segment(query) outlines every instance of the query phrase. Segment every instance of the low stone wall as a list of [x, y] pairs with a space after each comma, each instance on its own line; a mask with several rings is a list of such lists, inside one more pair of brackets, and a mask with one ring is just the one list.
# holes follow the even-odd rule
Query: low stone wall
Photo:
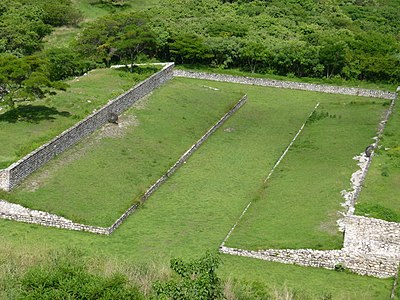
[[42, 211], [33, 210], [20, 206], [22, 205], [15, 204], [0, 200], [0, 218], [15, 221], [28, 223], [41, 225], [51, 227], [61, 228], [71, 230], [85, 231], [100, 234], [109, 234], [109, 228], [98, 227], [80, 224], [72, 222], [72, 221], [54, 214], [47, 213]]
[[7, 170], [0, 170], [0, 189], [7, 190], [9, 181], [9, 171]]
[[9, 176], [0, 176], [0, 188], [9, 191], [14, 187], [22, 180], [57, 155], [61, 153], [77, 142], [103, 125], [108, 122], [110, 112], [119, 115], [137, 101], [165, 82], [173, 77], [173, 70], [174, 64], [171, 63], [164, 66], [162, 70], [151, 76], [115, 99], [110, 101], [99, 110], [95, 112], [62, 133], [44, 145], [40, 147], [6, 169], [0, 172], [8, 172]]
[[85, 231], [98, 234], [103, 234], [108, 235], [114, 232], [123, 222], [127, 218], [136, 210], [139, 204], [144, 202], [181, 166], [218, 128], [226, 122], [232, 114], [233, 114], [245, 104], [248, 96], [244, 95], [235, 106], [231, 109], [222, 117], [194, 144], [180, 157], [176, 163], [147, 190], [141, 198], [139, 202], [134, 204], [114, 222], [114, 224], [109, 227], [98, 227], [75, 223], [70, 220], [64, 218], [56, 215], [41, 211], [33, 210], [23, 207], [19, 205], [0, 200], [0, 218], [52, 227], [61, 228], [70, 230]]
[[349, 270], [360, 275], [366, 275], [381, 278], [387, 278], [395, 276], [397, 269], [398, 261], [393, 258], [374, 255], [359, 255], [343, 250], [320, 250], [304, 249], [294, 250], [290, 249], [280, 250], [275, 250], [271, 249], [255, 251], [232, 248], [222, 246], [219, 251], [225, 254], [242, 256], [276, 262], [311, 267], [317, 267], [329, 269], [335, 269], [335, 266], [342, 265]]
[[310, 91], [328, 93], [370, 97], [388, 99], [394, 99], [397, 93], [384, 91], [357, 88], [353, 88], [316, 84], [295, 82], [275, 80], [260, 78], [237, 76], [211, 73], [188, 71], [178, 70], [174, 70], [174, 76], [181, 77], [201, 79], [225, 82], [237, 83], [251, 85], [255, 85], [273, 87], [289, 89], [293, 89]]
[[[247, 99], [247, 95], [245, 95], [237, 102], [235, 106], [231, 109], [214, 125], [194, 144], [181, 156], [173, 166], [152, 185], [144, 194], [140, 199], [140, 203], [143, 203], [178, 169], [217, 129], [225, 123], [229, 118], [232, 115], [246, 103]], [[135, 211], [139, 204], [135, 203], [110, 227], [110, 232], [114, 232], [124, 220], [131, 214]]]
[[338, 250], [286, 249], [271, 249], [254, 251], [225, 247], [223, 242], [220, 248], [221, 253], [236, 255], [260, 259], [270, 261], [312, 267], [320, 267], [328, 269], [333, 269], [340, 264], [352, 272], [362, 275], [367, 275], [382, 278], [392, 277], [396, 275], [398, 266], [400, 262], [400, 223], [390, 222], [371, 218], [356, 216], [351, 216], [344, 219], [345, 230], [344, 245], [342, 249]]

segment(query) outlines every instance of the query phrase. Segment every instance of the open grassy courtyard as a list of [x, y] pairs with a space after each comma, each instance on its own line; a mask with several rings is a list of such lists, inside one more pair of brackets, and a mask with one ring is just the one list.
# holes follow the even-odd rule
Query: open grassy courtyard
[[[94, 225], [109, 225], [195, 141], [244, 94], [248, 93], [248, 102], [229, 120], [137, 211], [111, 236], [99, 236], [0, 220], [0, 234], [5, 248], [39, 257], [46, 251], [71, 247], [83, 250], [88, 257], [104, 256], [106, 260], [117, 260], [128, 264], [165, 263], [172, 257], [190, 258], [199, 256], [209, 249], [216, 250], [249, 201], [255, 202], [228, 241], [228, 246], [254, 248], [336, 248], [341, 246], [341, 236], [335, 224], [342, 199], [339, 192], [349, 187], [350, 176], [358, 168], [352, 158], [363, 150], [371, 141], [387, 101], [355, 97], [175, 78], [129, 111], [121, 119], [122, 130], [114, 130], [108, 125], [31, 176], [12, 193], [0, 193], [0, 198], [23, 204], [30, 207], [62, 214], [66, 217]], [[393, 279], [379, 279], [338, 272], [273, 263], [245, 258], [222, 255], [223, 263], [219, 273], [223, 279], [237, 281], [271, 291], [286, 286], [297, 294], [299, 299], [387, 299]], [[313, 109], [317, 102], [321, 103], [317, 111], [317, 117], [307, 125], [269, 181], [264, 185], [264, 179]], [[257, 299], [257, 295], [242, 291], [243, 299]]]

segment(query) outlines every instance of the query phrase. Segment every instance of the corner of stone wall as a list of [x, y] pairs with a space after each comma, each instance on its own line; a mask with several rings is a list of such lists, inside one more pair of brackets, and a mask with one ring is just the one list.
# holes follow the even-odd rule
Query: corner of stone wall
[[0, 169], [0, 190], [10, 191], [10, 174], [8, 169]]

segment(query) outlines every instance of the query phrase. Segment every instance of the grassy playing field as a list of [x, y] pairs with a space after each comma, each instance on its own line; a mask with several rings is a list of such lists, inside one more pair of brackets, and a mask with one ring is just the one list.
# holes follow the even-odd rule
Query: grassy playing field
[[[158, 172], [162, 172], [218, 119], [245, 91], [248, 95], [248, 102], [194, 154], [182, 168], [175, 174], [137, 211], [112, 235], [108, 237], [0, 220], [0, 235], [9, 252], [29, 253], [29, 257], [40, 256], [52, 249], [66, 249], [70, 247], [80, 249], [90, 257], [102, 256], [132, 265], [154, 262], [164, 264], [172, 257], [190, 258], [199, 256], [209, 249], [216, 250], [249, 201], [257, 199], [252, 209], [228, 241], [229, 245], [255, 248], [273, 246], [294, 248], [312, 246], [323, 248], [340, 247], [340, 235], [335, 229], [336, 211], [340, 209], [340, 191], [349, 187], [350, 174], [358, 168], [352, 158], [364, 149], [374, 134], [385, 101], [362, 98], [176, 78], [154, 93], [144, 102], [123, 117], [131, 126], [124, 132], [115, 131], [113, 136], [104, 137], [108, 129], [95, 133], [85, 144], [94, 147], [84, 153], [85, 145], [80, 145], [64, 157], [72, 157], [70, 161], [59, 158], [31, 177], [13, 193], [0, 195], [33, 207], [55, 211], [62, 209], [65, 216], [95, 224], [105, 224], [116, 215], [115, 207], [122, 207], [134, 200], [133, 195], [152, 183]], [[223, 255], [223, 266], [218, 270], [223, 279], [242, 282], [242, 286], [256, 286], [258, 290], [288, 287], [301, 299], [386, 299], [390, 293], [392, 279], [384, 280], [325, 270], [286, 265]], [[265, 187], [263, 180], [305, 120], [317, 102], [322, 102], [318, 111], [320, 117], [306, 127]], [[257, 295], [242, 289], [242, 299], [257, 299]], [[137, 164], [140, 148], [144, 152], [140, 158], [145, 163]], [[37, 188], [32, 183], [41, 178]], [[46, 178], [46, 169], [52, 176]], [[266, 238], [272, 235], [273, 243]], [[257, 217], [256, 223], [251, 217]]]
[[364, 150], [371, 142], [384, 109], [383, 105], [386, 101], [378, 101], [362, 98], [355, 99], [335, 96], [335, 100], [322, 102], [315, 114], [322, 118], [308, 123], [301, 134], [266, 184], [260, 187], [259, 193], [250, 199], [254, 202], [229, 239], [227, 245], [247, 249], [290, 248], [301, 248], [328, 249], [341, 248], [342, 242], [342, 234], [337, 231], [336, 221], [339, 217], [340, 203], [344, 202], [339, 191], [349, 188], [349, 180], [352, 172], [357, 169], [356, 162], [351, 158]]
[[5, 198], [32, 208], [53, 212], [82, 223], [103, 226], [109, 226], [151, 186], [180, 156], [241, 98], [241, 93], [228, 91], [221, 92], [212, 90], [199, 84], [185, 84], [177, 80], [162, 89], [155, 91], [151, 98], [134, 107], [120, 119], [119, 125], [109, 125], [102, 130], [68, 151], [32, 176], [22, 185], [11, 193], [7, 194]]
[[120, 70], [110, 69], [100, 69], [91, 71], [85, 76], [67, 82], [70, 86], [66, 92], [60, 91], [54, 96], [50, 96], [42, 100], [38, 100], [31, 104], [27, 103], [18, 107], [14, 111], [9, 110], [0, 114], [0, 138], [1, 142], [0, 153], [0, 168], [5, 168], [22, 157], [46, 142], [50, 140], [60, 133], [88, 115], [94, 110], [104, 105], [109, 100], [119, 95], [150, 75], [156, 71], [154, 68], [141, 68], [139, 73], [131, 73]]

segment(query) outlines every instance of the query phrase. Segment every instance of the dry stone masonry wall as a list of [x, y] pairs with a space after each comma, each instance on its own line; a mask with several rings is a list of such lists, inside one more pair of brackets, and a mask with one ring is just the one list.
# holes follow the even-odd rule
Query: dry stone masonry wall
[[0, 218], [9, 220], [16, 221], [33, 224], [37, 224], [50, 227], [62, 228], [64, 229], [73, 230], [86, 231], [99, 234], [109, 234], [109, 229], [105, 228], [92, 226], [75, 223], [67, 219], [54, 214], [36, 210], [32, 210], [21, 206], [22, 205], [15, 204], [0, 200]]
[[128, 108], [138, 100], [146, 95], [159, 86], [173, 77], [173, 70], [174, 64], [170, 63], [165, 65], [162, 70], [154, 74], [117, 98], [110, 101], [103, 107], [75, 125], [62, 133], [46, 144], [40, 147], [6, 169], [0, 171], [0, 188], [9, 192], [14, 187], [22, 180], [57, 155], [61, 153], [77, 142], [103, 125], [108, 122], [110, 113], [118, 115]]
[[[289, 249], [277, 250], [271, 249], [254, 251], [225, 247], [224, 241], [219, 249], [221, 253], [257, 258], [270, 261], [331, 269], [341, 265], [358, 274], [374, 276], [383, 278], [395, 276], [400, 260], [400, 224], [353, 215], [354, 202], [359, 192], [356, 187], [348, 196], [350, 209], [340, 221], [341, 227], [345, 232], [344, 245], [341, 250], [323, 250], [301, 249], [297, 250]], [[10, 190], [24, 178], [58, 154], [62, 152], [75, 143], [107, 122], [110, 112], [119, 114], [149, 92], [174, 76], [265, 86], [339, 94], [373, 97], [393, 100], [389, 112], [381, 123], [376, 140], [375, 148], [394, 104], [397, 94], [389, 92], [354, 88], [349, 88], [255, 78], [177, 70], [173, 71], [173, 64], [166, 64], [162, 70], [109, 103], [99, 110], [86, 118], [8, 168], [0, 171], [0, 189]], [[139, 204], [147, 200], [222, 124], [246, 102], [247, 97], [245, 96], [188, 150], [179, 159], [163, 176], [147, 190], [138, 203], [133, 204], [114, 224], [106, 228], [79, 224], [53, 214], [29, 209], [0, 200], [0, 218], [72, 230], [76, 230], [108, 235], [118, 228], [127, 217], [135, 211]], [[360, 162], [363, 180], [373, 155], [364, 162]]]
[[178, 77], [182, 77], [227, 82], [251, 85], [255, 85], [273, 87], [289, 89], [293, 89], [327, 93], [338, 94], [352, 95], [388, 99], [395, 99], [396, 93], [384, 91], [355, 88], [342, 87], [307, 83], [284, 81], [261, 78], [248, 77], [219, 74], [215, 74], [200, 72], [178, 70], [174, 70], [174, 76]]
[[226, 254], [243, 256], [288, 264], [294, 264], [303, 266], [318, 267], [329, 269], [334, 269], [340, 264], [354, 273], [382, 278], [394, 277], [397, 273], [397, 269], [400, 261], [400, 223], [388, 222], [376, 219], [357, 216], [352, 216], [345, 219], [346, 233], [345, 231], [344, 245], [341, 250], [285, 249], [280, 250], [272, 249], [253, 251], [226, 247], [221, 244], [220, 252]]
[[0, 170], [0, 189], [6, 190], [8, 189], [9, 177], [9, 171], [7, 170]]
[[384, 221], [379, 219], [363, 217], [364, 216], [352, 216], [345, 219], [346, 227], [344, 242], [344, 248], [354, 253], [365, 254], [373, 254], [383, 256], [392, 257], [400, 261], [400, 223]]
[[84, 231], [99, 234], [103, 234], [108, 235], [114, 232], [123, 222], [127, 218], [136, 210], [140, 203], [143, 203], [189, 158], [202, 144], [240, 108], [247, 102], [247, 94], [238, 101], [232, 109], [231, 109], [222, 117], [194, 144], [178, 159], [176, 163], [147, 190], [141, 198], [139, 202], [134, 204], [115, 221], [114, 224], [109, 227], [98, 227], [76, 223], [62, 217], [42, 211], [32, 210], [19, 205], [0, 200], [0, 218], [34, 224], [71, 230]]
[[291, 249], [277, 250], [272, 249], [255, 251], [232, 248], [222, 246], [219, 251], [226, 254], [242, 256], [288, 264], [293, 264], [310, 267], [317, 267], [329, 269], [334, 269], [341, 265], [353, 272], [362, 275], [366, 275], [383, 278], [393, 277], [397, 271], [398, 260], [390, 257], [375, 255], [361, 255], [350, 252], [345, 249], [339, 250], [321, 250], [303, 249], [295, 250]]
[[[387, 122], [393, 110], [397, 96], [395, 92], [390, 105], [383, 119], [379, 124], [377, 134], [372, 145], [372, 152], [367, 156], [364, 152], [353, 158], [358, 161], [359, 170], [351, 175], [351, 191], [341, 191], [345, 200], [344, 206], [347, 210], [338, 221], [339, 229], [344, 232], [344, 244], [342, 250], [336, 250], [290, 249], [277, 250], [271, 249], [255, 251], [226, 247], [225, 242], [237, 224], [230, 231], [220, 247], [220, 253], [243, 256], [271, 261], [304, 266], [334, 269], [340, 265], [355, 273], [383, 278], [393, 277], [397, 276], [400, 262], [400, 223], [390, 222], [382, 220], [353, 215], [355, 204], [373, 157]], [[371, 96], [375, 95], [382, 96], [377, 93], [369, 93], [362, 96]], [[382, 98], [387, 98], [385, 93]]]

